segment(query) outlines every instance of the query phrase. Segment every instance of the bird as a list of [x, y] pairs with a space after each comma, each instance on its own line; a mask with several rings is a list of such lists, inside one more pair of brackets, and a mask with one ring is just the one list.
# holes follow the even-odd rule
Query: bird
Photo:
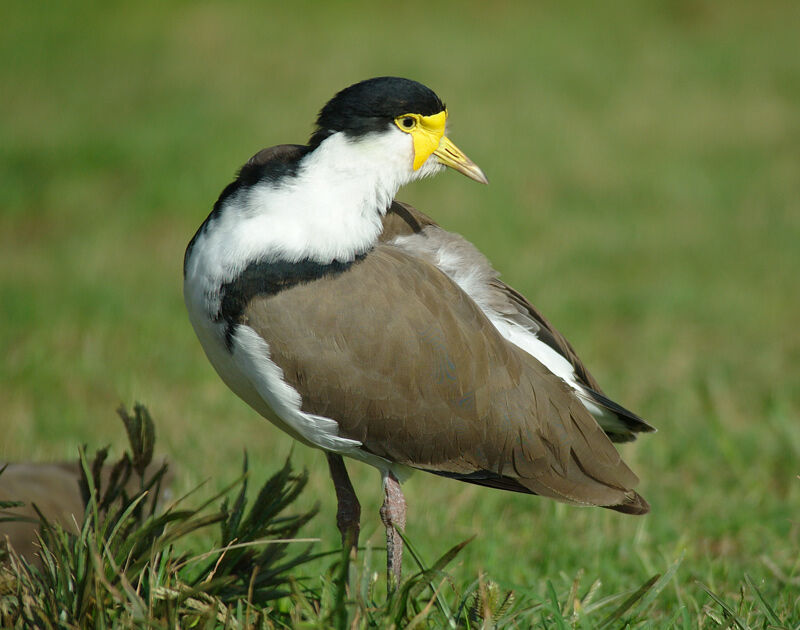
[[[42, 516], [51, 525], [56, 524], [68, 531], [78, 534], [87, 504], [80, 487], [82, 468], [80, 461], [45, 462], [23, 461], [19, 462], [0, 463], [0, 501], [17, 501], [25, 504], [14, 509], [0, 510], [0, 549], [6, 544], [30, 564], [42, 568], [44, 558], [39, 542], [39, 532], [42, 525]], [[174, 479], [174, 470], [171, 463], [159, 482], [159, 500], [162, 504], [172, 499], [171, 485]], [[113, 465], [105, 464], [99, 470], [102, 487], [106, 488], [115, 474]], [[164, 458], [148, 464], [143, 477], [149, 479], [167, 463]], [[123, 485], [128, 493], [133, 494], [140, 490], [139, 477], [132, 475]]]
[[648, 502], [634, 490], [639, 480], [613, 446], [655, 428], [606, 396], [570, 344], [524, 296], [503, 282], [485, 256], [464, 237], [444, 229], [422, 211], [394, 199], [401, 186], [451, 169], [485, 185], [487, 176], [446, 135], [449, 110], [433, 90], [414, 80], [387, 76], [364, 80], [341, 90], [321, 108], [308, 144], [279, 145], [259, 151], [241, 167], [189, 242], [184, 259], [184, 298], [191, 323], [208, 358], [223, 381], [250, 407], [302, 443], [325, 451], [337, 499], [337, 523], [345, 548], [357, 549], [361, 509], [342, 457], [368, 463], [380, 472], [385, 496], [379, 513], [386, 531], [388, 581], [399, 585], [407, 507], [400, 484], [415, 470], [486, 487], [541, 496], [576, 505], [599, 506], [631, 515], [649, 512]]

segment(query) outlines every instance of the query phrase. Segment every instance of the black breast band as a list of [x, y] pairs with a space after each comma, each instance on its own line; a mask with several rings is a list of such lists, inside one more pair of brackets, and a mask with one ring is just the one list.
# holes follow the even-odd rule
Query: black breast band
[[221, 300], [220, 307], [215, 320], [227, 322], [225, 337], [227, 350], [232, 351], [233, 333], [236, 325], [240, 323], [242, 313], [250, 301], [257, 296], [271, 296], [289, 288], [347, 271], [352, 265], [362, 260], [366, 254], [360, 254], [353, 261], [343, 262], [335, 260], [329, 263], [319, 263], [306, 258], [296, 262], [282, 261], [259, 261], [250, 263], [238, 276], [222, 285], [220, 290]]

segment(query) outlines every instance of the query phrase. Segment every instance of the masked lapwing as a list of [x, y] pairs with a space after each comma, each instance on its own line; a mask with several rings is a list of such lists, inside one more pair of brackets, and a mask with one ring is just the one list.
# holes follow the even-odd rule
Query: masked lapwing
[[412, 80], [381, 76], [340, 90], [321, 110], [308, 145], [282, 145], [263, 150], [250, 159], [223, 192], [185, 251], [184, 294], [191, 322], [210, 361], [224, 382], [255, 410], [302, 443], [325, 450], [338, 499], [337, 522], [345, 545], [358, 545], [360, 508], [341, 456], [372, 464], [382, 475], [385, 498], [380, 513], [387, 532], [387, 559], [390, 579], [399, 580], [403, 544], [396, 530], [405, 526], [406, 506], [399, 482], [415, 469], [483, 486], [543, 496], [576, 505], [600, 506], [635, 515], [649, 511], [647, 502], [633, 490], [639, 480], [619, 456], [611, 441], [627, 441], [653, 427], [606, 397], [563, 336], [520, 294], [501, 281], [485, 257], [468, 240], [446, 231], [421, 212], [393, 199], [401, 186], [451, 167], [482, 184], [487, 178], [445, 135], [448, 110], [435, 92]]

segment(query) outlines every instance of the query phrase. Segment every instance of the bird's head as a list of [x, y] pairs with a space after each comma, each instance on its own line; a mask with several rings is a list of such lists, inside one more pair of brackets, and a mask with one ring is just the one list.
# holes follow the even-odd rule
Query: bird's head
[[400, 157], [400, 167], [407, 170], [405, 180], [410, 181], [434, 174], [449, 166], [474, 180], [486, 184], [488, 180], [480, 168], [445, 136], [448, 112], [443, 102], [433, 91], [418, 82], [398, 77], [378, 77], [354, 84], [337, 93], [321, 110], [316, 122], [317, 128], [310, 140], [310, 147], [315, 148], [332, 135], [342, 133], [350, 140], [380, 151], [393, 153], [392, 158]]

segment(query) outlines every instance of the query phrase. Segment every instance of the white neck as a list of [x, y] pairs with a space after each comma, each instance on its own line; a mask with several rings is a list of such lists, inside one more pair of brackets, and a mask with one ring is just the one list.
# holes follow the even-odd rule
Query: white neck
[[322, 142], [319, 147], [304, 159], [297, 181], [298, 193], [302, 195], [308, 209], [323, 230], [327, 227], [328, 217], [334, 220], [352, 217], [372, 218], [385, 214], [399, 188], [412, 179], [413, 173], [410, 167], [413, 160], [413, 149], [409, 134], [399, 132], [375, 134], [356, 140], [351, 140], [341, 133], [334, 134]]
[[324, 264], [336, 260], [349, 262], [375, 245], [382, 230], [382, 218], [400, 187], [410, 181], [434, 174], [443, 169], [433, 157], [416, 171], [412, 171], [413, 149], [411, 136], [397, 129], [352, 140], [339, 133], [330, 136], [301, 160], [296, 176], [283, 178], [276, 183], [266, 181], [241, 190], [226, 201], [218, 214], [197, 237], [187, 264], [186, 279], [212, 293], [220, 284], [231, 280], [253, 261], [285, 260], [296, 261], [307, 259]]

